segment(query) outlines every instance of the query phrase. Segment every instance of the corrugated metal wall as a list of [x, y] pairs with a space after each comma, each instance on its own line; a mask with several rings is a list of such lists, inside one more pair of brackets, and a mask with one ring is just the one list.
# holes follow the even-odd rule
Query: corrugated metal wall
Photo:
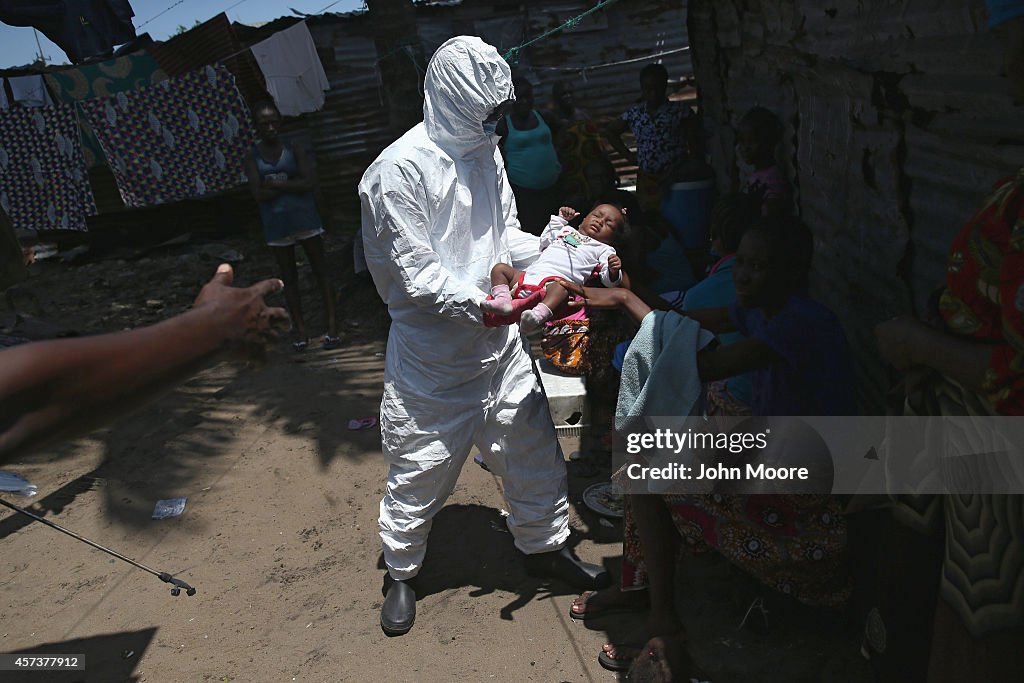
[[[639, 69], [653, 61], [663, 61], [676, 85], [691, 73], [686, 36], [684, 2], [619, 2], [596, 14], [568, 32], [552, 36], [522, 51], [518, 66], [536, 86], [537, 106], [547, 106], [553, 82], [567, 78], [575, 79], [577, 100], [593, 117], [617, 116], [639, 98]], [[307, 21], [331, 85], [323, 111], [301, 116], [288, 124], [291, 129], [307, 128], [313, 140], [319, 176], [330, 222], [341, 232], [356, 230], [360, 210], [355, 186], [367, 165], [397, 136], [389, 127], [381, 93], [373, 30], [366, 12], [312, 17]], [[418, 6], [416, 13], [418, 32], [428, 58], [439, 45], [451, 37], [464, 34], [479, 35], [503, 52], [591, 8], [594, 3], [580, 2], [545, 3], [537, 2], [493, 3], [469, 0], [462, 2]], [[245, 44], [252, 44], [294, 23], [295, 19], [283, 18], [254, 30], [236, 25], [236, 31]], [[646, 59], [659, 52], [672, 52], [659, 59]], [[636, 60], [623, 64], [611, 64], [625, 60]]]
[[930, 293], [944, 281], [944, 259], [952, 238], [977, 207], [990, 184], [1020, 167], [1024, 130], [1021, 107], [1013, 107], [999, 72], [999, 47], [985, 26], [983, 1], [925, 0], [837, 0], [828, 3], [785, 0], [690, 0], [689, 27], [702, 105], [712, 136], [711, 147], [719, 182], [726, 186], [736, 179], [733, 126], [749, 107], [759, 103], [781, 114], [788, 130], [781, 155], [797, 187], [799, 211], [816, 235], [814, 293], [839, 314], [857, 353], [862, 408], [879, 411], [891, 378], [877, 357], [872, 331], [876, 323], [899, 312], [923, 311]]

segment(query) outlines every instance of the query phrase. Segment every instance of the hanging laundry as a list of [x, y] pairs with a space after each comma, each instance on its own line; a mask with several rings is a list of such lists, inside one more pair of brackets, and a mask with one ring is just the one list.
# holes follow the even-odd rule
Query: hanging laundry
[[159, 67], [155, 59], [145, 51], [140, 51], [105, 61], [54, 72], [45, 75], [47, 83], [58, 100], [68, 103], [98, 97], [103, 97], [147, 87], [167, 78], [166, 74]]
[[73, 107], [65, 105], [35, 108], [13, 107], [0, 113], [0, 206], [16, 228], [36, 230], [87, 230], [86, 215], [95, 215], [96, 209], [79, 143], [78, 126]]
[[277, 33], [250, 48], [264, 76], [267, 88], [282, 115], [291, 116], [322, 109], [325, 100], [324, 93], [330, 86], [306, 23], [300, 22], [291, 27]]
[[111, 55], [114, 47], [134, 40], [137, 36], [132, 21], [134, 13], [128, 0], [0, 0], [0, 22], [13, 26], [34, 27], [62, 49], [72, 63], [79, 63], [88, 59]]
[[79, 103], [111, 167], [123, 201], [129, 207], [151, 206], [221, 191], [246, 182], [242, 167], [254, 141], [249, 115], [230, 72], [217, 64], [131, 92], [122, 92], [109, 97], [86, 100]]
[[28, 75], [26, 76], [9, 77], [13, 99], [27, 107], [39, 107], [52, 105], [53, 101], [46, 88], [42, 75]]
[[[137, 52], [102, 62], [46, 74], [44, 79], [57, 100], [69, 104], [97, 97], [104, 97], [147, 87], [166, 79], [167, 75], [159, 67], [155, 59], [144, 51]], [[86, 163], [90, 169], [106, 164], [99, 144], [88, 125], [83, 122], [82, 133], [82, 145]]]

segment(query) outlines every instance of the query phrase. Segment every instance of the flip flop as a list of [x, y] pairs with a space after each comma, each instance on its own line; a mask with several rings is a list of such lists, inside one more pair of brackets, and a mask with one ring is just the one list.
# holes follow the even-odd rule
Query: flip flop
[[601, 666], [609, 671], [618, 672], [625, 672], [629, 670], [634, 660], [640, 653], [642, 646], [629, 644], [613, 644], [615, 648], [621, 652], [626, 649], [634, 651], [632, 655], [614, 658], [602, 649], [598, 656], [598, 661]]
[[325, 334], [323, 338], [322, 344], [322, 348], [326, 350], [333, 350], [339, 348], [341, 345], [341, 340], [340, 336], [331, 336]]
[[308, 345], [308, 341], [304, 340], [299, 340], [292, 342], [292, 350], [295, 352], [300, 352], [305, 351]]
[[599, 608], [596, 614], [588, 614], [591, 608], [588, 604], [592, 598], [602, 591], [586, 591], [580, 594], [583, 599], [582, 605], [584, 608], [584, 612], [575, 612], [572, 605], [570, 605], [568, 612], [571, 619], [582, 621], [598, 619], [609, 615], [633, 613], [640, 612], [648, 608], [647, 604], [635, 606], [623, 605], [619, 605], [603, 608]]

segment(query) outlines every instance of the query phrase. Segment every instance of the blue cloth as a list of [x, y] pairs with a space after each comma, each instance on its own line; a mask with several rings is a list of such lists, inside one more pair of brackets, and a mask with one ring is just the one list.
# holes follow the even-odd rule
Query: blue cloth
[[701, 406], [702, 384], [697, 371], [696, 353], [713, 340], [714, 335], [700, 327], [698, 322], [672, 312], [652, 311], [644, 317], [624, 359], [616, 412], [616, 430], [625, 431], [638, 426], [640, 418], [648, 416], [672, 416], [697, 414]]
[[[697, 310], [705, 308], [719, 308], [731, 306], [737, 300], [731, 271], [736, 260], [734, 255], [721, 260], [707, 277], [687, 291], [682, 306], [684, 310]], [[726, 385], [730, 395], [740, 402], [749, 405], [752, 399], [752, 385], [753, 377], [750, 372], [727, 379]], [[745, 338], [738, 332], [718, 334], [719, 342], [724, 346], [733, 344]]]
[[780, 361], [753, 372], [751, 408], [754, 416], [856, 415], [853, 365], [850, 350], [839, 321], [827, 307], [802, 295], [793, 295], [778, 313], [766, 320], [761, 309], [745, 309], [736, 304], [730, 305], [730, 313], [737, 328], [744, 336], [756, 338], [766, 344], [781, 357]]
[[646, 256], [646, 265], [657, 273], [657, 278], [651, 286], [651, 290], [657, 294], [686, 290], [696, 282], [690, 264], [682, 247], [674, 237], [666, 236], [659, 245]]
[[1024, 0], [987, 0], [986, 3], [988, 14], [988, 25], [990, 29], [1017, 17], [1024, 16]]
[[[269, 243], [285, 239], [294, 235], [315, 230], [322, 227], [322, 222], [317, 210], [312, 192], [304, 193], [283, 193], [271, 200], [258, 202], [265, 240]], [[269, 162], [262, 157], [256, 147], [253, 153], [260, 179], [267, 179], [268, 175], [277, 174], [277, 179], [284, 180], [295, 178], [299, 175], [298, 161], [292, 149], [285, 145], [279, 159], [274, 163]]]
[[504, 142], [508, 180], [515, 185], [532, 190], [542, 190], [550, 187], [558, 181], [562, 169], [553, 142], [551, 131], [540, 114], [532, 111], [538, 122], [537, 127], [526, 130], [519, 130], [513, 126], [511, 116], [506, 116], [507, 133]]

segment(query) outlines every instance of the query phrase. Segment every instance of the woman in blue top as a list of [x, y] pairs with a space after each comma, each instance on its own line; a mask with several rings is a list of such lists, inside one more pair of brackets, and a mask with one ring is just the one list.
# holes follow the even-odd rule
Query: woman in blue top
[[518, 216], [522, 229], [538, 236], [546, 226], [550, 216], [555, 215], [562, 204], [561, 190], [559, 180], [562, 170], [553, 141], [552, 131], [540, 113], [533, 109], [533, 86], [524, 78], [514, 77], [515, 102], [512, 112], [499, 122], [495, 133], [502, 137], [499, 144], [506, 166], [506, 171], [515, 197]]
[[302, 351], [308, 346], [308, 336], [302, 312], [295, 249], [295, 244], [302, 244], [323, 299], [327, 328], [322, 344], [325, 349], [337, 348], [340, 344], [338, 333], [333, 289], [327, 274], [322, 224], [313, 196], [314, 183], [309, 159], [304, 150], [286, 144], [279, 137], [281, 115], [273, 101], [263, 101], [254, 105], [252, 110], [259, 138], [245, 164], [245, 171], [253, 196], [259, 205], [264, 236], [275, 258], [285, 286], [284, 290], [295, 333], [293, 350]]

